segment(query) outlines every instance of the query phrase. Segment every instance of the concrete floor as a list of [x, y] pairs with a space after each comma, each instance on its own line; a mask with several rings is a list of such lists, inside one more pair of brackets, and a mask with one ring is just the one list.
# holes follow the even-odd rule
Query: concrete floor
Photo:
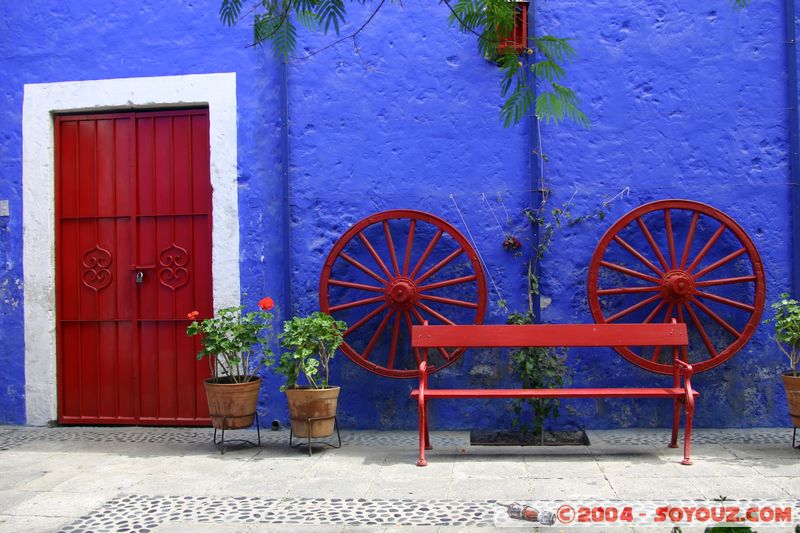
[[[213, 444], [211, 429], [169, 428], [37, 428], [0, 426], [0, 532], [98, 531], [213, 532], [254, 531], [385, 531], [440, 532], [505, 530], [515, 526], [530, 529], [535, 524], [509, 519], [501, 504], [526, 503], [544, 510], [604, 501], [604, 506], [642, 511], [641, 522], [615, 528], [610, 520], [587, 527], [541, 526], [540, 531], [671, 531], [672, 525], [652, 523], [655, 502], [672, 506], [685, 499], [693, 505], [721, 505], [713, 500], [768, 500], [759, 504], [796, 506], [800, 497], [800, 451], [791, 447], [792, 429], [696, 430], [693, 447], [694, 466], [680, 465], [681, 449], [667, 449], [668, 430], [588, 431], [591, 446], [545, 447], [470, 447], [468, 432], [434, 432], [428, 468], [416, 467], [416, 435], [412, 432], [344, 432], [342, 449], [314, 448], [313, 456], [288, 446], [288, 431], [263, 432], [262, 447], [232, 447], [223, 456]], [[795, 527], [785, 522], [779, 527], [760, 524], [758, 531], [793, 531]], [[682, 527], [682, 532], [702, 531], [705, 527]], [[254, 439], [254, 431], [237, 434]], [[793, 514], [800, 523], [800, 507]]]

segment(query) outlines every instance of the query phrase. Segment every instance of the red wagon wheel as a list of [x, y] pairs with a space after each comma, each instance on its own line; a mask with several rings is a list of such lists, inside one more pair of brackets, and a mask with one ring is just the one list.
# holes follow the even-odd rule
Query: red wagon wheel
[[[682, 354], [683, 359], [693, 364], [695, 371], [704, 371], [723, 363], [743, 347], [757, 328], [765, 300], [765, 282], [762, 262], [752, 241], [743, 229], [726, 214], [705, 204], [686, 200], [664, 200], [646, 204], [626, 214], [606, 232], [593, 254], [588, 275], [588, 294], [590, 310], [596, 323], [647, 323], [675, 319], [687, 323], [691, 347]], [[635, 351], [627, 347], [616, 347], [617, 351], [632, 363], [657, 373], [672, 374], [671, 352], [652, 348]]]
[[[485, 314], [487, 297], [485, 277], [476, 252], [469, 243], [454, 227], [434, 215], [414, 210], [391, 210], [375, 214], [356, 223], [336, 243], [325, 261], [321, 276], [319, 293], [321, 310], [349, 323], [341, 350], [361, 367], [383, 376], [399, 378], [416, 377], [422, 353], [410, 348], [410, 331], [412, 324], [420, 324], [426, 320], [432, 324], [482, 323]], [[438, 371], [456, 360], [464, 353], [464, 348], [431, 350], [428, 367]]]

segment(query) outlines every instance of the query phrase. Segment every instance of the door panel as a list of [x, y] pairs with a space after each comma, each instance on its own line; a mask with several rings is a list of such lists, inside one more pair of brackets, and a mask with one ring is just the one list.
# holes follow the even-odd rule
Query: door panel
[[[207, 363], [194, 360], [199, 343], [186, 335], [187, 312], [196, 309], [207, 316], [212, 312], [210, 188], [207, 109], [56, 117], [57, 257], [57, 292], [59, 360], [59, 420], [63, 423], [155, 424], [205, 425], [209, 422], [202, 380], [210, 375]], [[136, 282], [137, 271], [144, 274], [140, 284]]]

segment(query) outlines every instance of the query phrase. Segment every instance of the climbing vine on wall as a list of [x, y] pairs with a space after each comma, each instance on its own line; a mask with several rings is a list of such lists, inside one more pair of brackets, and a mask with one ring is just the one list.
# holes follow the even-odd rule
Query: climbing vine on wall
[[[496, 63], [502, 71], [500, 94], [504, 101], [500, 111], [500, 118], [506, 127], [521, 122], [533, 107], [536, 116], [557, 123], [567, 119], [584, 126], [589, 126], [589, 119], [580, 109], [575, 91], [562, 83], [566, 77], [565, 65], [576, 57], [570, 39], [546, 35], [539, 36], [529, 35], [527, 46], [519, 55], [515, 49], [500, 46], [506, 36], [511, 35], [514, 26], [516, 2], [507, 0], [439, 0], [449, 9], [449, 24], [464, 33], [476, 35], [478, 51], [481, 56]], [[391, 4], [402, 4], [401, 0], [242, 0], [222, 0], [219, 15], [222, 22], [230, 26], [252, 18], [254, 46], [270, 43], [276, 56], [284, 60], [305, 59], [346, 41], [352, 42], [354, 49], [358, 51], [358, 38], [387, 2]], [[299, 57], [294, 56], [298, 43], [298, 25], [308, 29], [338, 36], [330, 44]], [[354, 3], [375, 5], [361, 24], [349, 34], [340, 35], [347, 22], [347, 5]], [[746, 8], [750, 0], [728, 0], [735, 9]]]

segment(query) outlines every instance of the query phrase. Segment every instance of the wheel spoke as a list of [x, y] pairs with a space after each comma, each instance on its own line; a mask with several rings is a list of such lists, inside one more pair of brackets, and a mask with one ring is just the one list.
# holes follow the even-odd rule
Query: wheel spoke
[[[667, 308], [663, 322], [668, 324], [672, 319], [671, 315], [674, 308], [674, 304], [670, 303]], [[654, 354], [651, 359], [654, 362], [658, 362], [660, 355], [661, 347], [657, 345], [654, 349]], [[652, 312], [651, 315], [655, 316]]]
[[[679, 323], [687, 323], [683, 313], [683, 309], [681, 303], [676, 306], [677, 310], [678, 320]], [[681, 346], [680, 349], [681, 354], [681, 358], [684, 362], [688, 362], [688, 346]]]
[[399, 329], [401, 322], [401, 315], [399, 312], [395, 314], [395, 318], [394, 322], [391, 342], [389, 356], [386, 367], [390, 369], [394, 369], [394, 363], [397, 349], [399, 334]]
[[743, 247], [738, 250], [717, 261], [711, 265], [708, 266], [693, 276], [695, 280], [704, 276], [710, 272], [720, 267], [745, 253], [746, 249]]
[[384, 285], [384, 286], [388, 284], [388, 281], [380, 276], [370, 269], [362, 264], [358, 261], [347, 254], [343, 252], [340, 255], [340, 257], [349, 263], [358, 268]]
[[690, 272], [696, 268], [714, 244], [719, 238], [726, 229], [724, 225], [721, 225], [715, 232], [709, 240], [704, 246], [686, 270]]
[[383, 226], [387, 244], [390, 254], [390, 256], [396, 275], [400, 276], [400, 271], [395, 248], [393, 242], [389, 226], [388, 221], [384, 220], [383, 222]]
[[737, 338], [741, 337], [742, 333], [738, 331], [701, 302], [694, 297], [690, 297], [690, 301], [696, 305], [699, 309], [718, 323], [722, 327], [732, 335]]
[[351, 333], [365, 324], [381, 312], [387, 308], [389, 304], [385, 302], [385, 303], [369, 313], [363, 317], [358, 321], [347, 329], [343, 334], [343, 336], [347, 336]]
[[643, 256], [628, 243], [620, 237], [616, 235], [613, 240], [619, 244], [632, 255], [646, 266], [655, 272], [657, 275], [661, 276], [665, 273], [659, 269], [651, 262]]
[[611, 316], [606, 319], [606, 323], [611, 323], [651, 303], [655, 301], [660, 298], [660, 295], [654, 295]]
[[[666, 300], [662, 300], [645, 319], [643, 323], [651, 323], [655, 318], [655, 317], [658, 313], [666, 304]], [[670, 312], [669, 308], [668, 310], [668, 314]]]
[[601, 289], [597, 291], [597, 295], [607, 295], [630, 294], [653, 292], [659, 291], [661, 287], [657, 286], [646, 286], [642, 287], [629, 287], [610, 289]]
[[712, 280], [700, 281], [696, 282], [695, 285], [697, 287], [704, 287], [721, 285], [743, 283], [749, 282], [753, 282], [757, 281], [756, 276], [745, 276], [729, 278], [724, 278]]
[[384, 317], [369, 342], [362, 354], [362, 359], [367, 360], [374, 347], [388, 324], [389, 321], [395, 312], [395, 310], [390, 310]]
[[702, 324], [697, 316], [695, 312], [689, 304], [684, 304], [692, 322], [700, 335], [703, 342], [712, 358], [717, 356], [718, 354]]
[[[408, 329], [409, 335], [409, 339], [413, 338], [412, 337], [412, 323], [411, 316], [410, 312], [406, 311], [403, 314]], [[413, 352], [417, 363], [417, 368], [421, 364], [422, 360], [419, 348], [413, 348]]]
[[388, 269], [385, 264], [379, 256], [374, 248], [363, 232], [359, 232], [358, 235], [369, 252], [382, 271], [386, 274], [387, 278], [391, 279], [393, 277], [391, 273]]
[[455, 325], [454, 322], [438, 312], [432, 309], [426, 305], [420, 302], [417, 302], [416, 306], [423, 310], [443, 323], [449, 325]]
[[656, 243], [651, 233], [642, 218], [638, 217], [636, 221], [640, 229], [646, 238], [652, 249], [656, 255], [658, 259], [664, 270], [669, 270], [669, 267], [661, 252]]
[[330, 313], [340, 311], [374, 303], [385, 301], [385, 296], [378, 296], [376, 297], [370, 298], [333, 306], [329, 308]]
[[670, 259], [672, 269], [676, 269], [676, 254], [674, 237], [672, 225], [671, 217], [669, 209], [664, 209], [664, 215], [666, 232], [667, 236]]
[[453, 252], [430, 269], [421, 276], [419, 278], [415, 279], [415, 283], [421, 283], [428, 278], [434, 274], [458, 256], [464, 252], [463, 248], [459, 248]]
[[410, 264], [410, 258], [412, 250], [415, 233], [416, 225], [416, 219], [412, 219], [410, 224], [405, 256], [404, 259], [403, 270], [402, 272], [405, 277], [408, 273], [408, 271]]
[[432, 239], [428, 246], [426, 248], [423, 254], [417, 263], [410, 276], [413, 280], [415, 278], [419, 270], [427, 259], [436, 244], [443, 234], [443, 230], [439, 229]]
[[[414, 317], [416, 317], [420, 324], [425, 324], [425, 319], [419, 312], [416, 308], [412, 308], [411, 312], [413, 313]], [[440, 353], [446, 360], [450, 360], [450, 354], [445, 348], [441, 347], [437, 347], [437, 349]]]
[[441, 303], [456, 306], [464, 307], [473, 309], [477, 309], [478, 305], [477, 303], [470, 302], [454, 299], [429, 295], [420, 295], [420, 299], [422, 299]]
[[625, 267], [617, 264], [606, 261], [601, 261], [599, 265], [625, 274], [630, 276], [645, 280], [656, 284], [661, 284], [659, 279], [642, 273]]
[[417, 291], [418, 293], [464, 283], [477, 280], [477, 275], [472, 275], [434, 283], [427, 285], [417, 287]]
[[684, 269], [686, 265], [695, 233], [697, 224], [699, 217], [699, 212], [694, 212], [687, 235], [687, 238], [685, 243], [683, 252], [680, 264], [680, 268]]
[[374, 292], [384, 292], [384, 288], [363, 284], [339, 280], [331, 278], [327, 282], [332, 285], [362, 290]]
[[717, 295], [700, 291], [697, 291], [695, 294], [700, 297], [704, 298], [749, 312], [751, 313], [755, 311], [754, 306], [741, 302], [722, 297]]

